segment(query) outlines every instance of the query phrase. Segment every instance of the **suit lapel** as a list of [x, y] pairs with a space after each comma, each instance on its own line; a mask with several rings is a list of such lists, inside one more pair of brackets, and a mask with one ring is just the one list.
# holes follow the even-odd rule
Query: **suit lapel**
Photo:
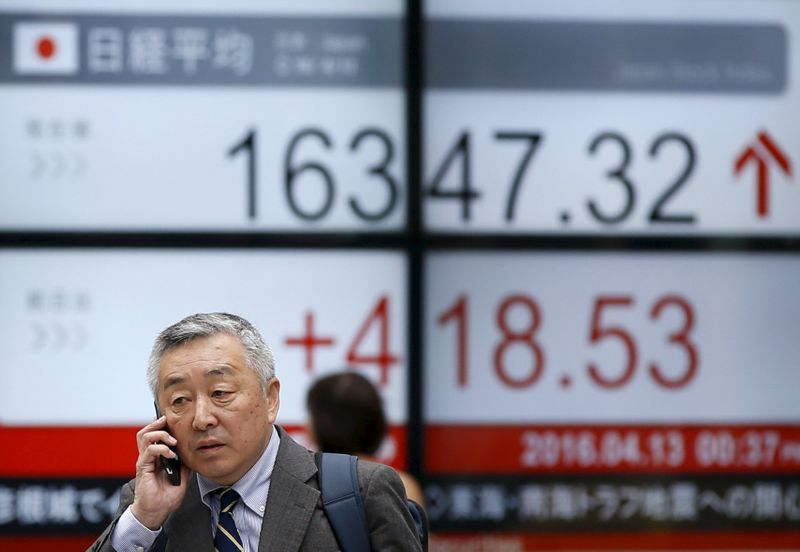
[[190, 550], [200, 552], [213, 552], [213, 539], [211, 529], [211, 515], [209, 509], [202, 503], [197, 482], [196, 474], [192, 473], [190, 479], [185, 499], [180, 507], [176, 510], [165, 524], [164, 528], [168, 539], [167, 551], [183, 551]]
[[295, 552], [299, 550], [320, 497], [320, 491], [306, 484], [317, 471], [312, 455], [308, 450], [294, 442], [283, 430], [275, 426], [281, 439], [275, 465], [271, 478], [264, 518], [262, 525], [259, 543], [259, 552]]

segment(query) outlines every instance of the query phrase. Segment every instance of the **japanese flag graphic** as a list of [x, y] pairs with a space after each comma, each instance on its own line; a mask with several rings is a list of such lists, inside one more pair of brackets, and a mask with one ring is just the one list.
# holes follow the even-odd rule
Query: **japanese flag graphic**
[[41, 74], [64, 75], [77, 73], [79, 66], [79, 54], [78, 29], [76, 25], [69, 23], [27, 22], [15, 24], [13, 32], [13, 66], [16, 73], [21, 74]]

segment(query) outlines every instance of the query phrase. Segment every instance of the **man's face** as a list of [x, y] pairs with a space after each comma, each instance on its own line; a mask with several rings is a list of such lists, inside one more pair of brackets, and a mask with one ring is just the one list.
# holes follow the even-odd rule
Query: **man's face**
[[226, 334], [218, 334], [208, 338], [198, 338], [168, 351], [161, 357], [158, 380], [158, 401], [166, 417], [170, 433], [177, 439], [178, 454], [187, 467], [220, 484], [231, 485], [239, 479], [253, 466], [267, 446], [279, 406], [279, 381], [273, 378], [264, 391], [257, 375], [247, 366], [244, 348], [236, 337]]

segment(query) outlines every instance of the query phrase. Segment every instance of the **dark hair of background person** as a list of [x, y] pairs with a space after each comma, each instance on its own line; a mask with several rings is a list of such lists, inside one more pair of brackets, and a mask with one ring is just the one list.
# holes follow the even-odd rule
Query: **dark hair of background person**
[[311, 428], [320, 451], [373, 456], [380, 446], [387, 431], [387, 424], [383, 409], [382, 400], [376, 389], [366, 377], [354, 372], [342, 372], [320, 378], [312, 386], [307, 393], [307, 405], [310, 415]]

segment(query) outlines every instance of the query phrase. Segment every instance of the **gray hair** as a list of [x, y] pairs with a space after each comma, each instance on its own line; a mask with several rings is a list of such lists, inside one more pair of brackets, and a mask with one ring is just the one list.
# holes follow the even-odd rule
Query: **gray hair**
[[171, 349], [198, 338], [206, 338], [221, 334], [227, 334], [237, 338], [245, 350], [247, 364], [261, 380], [262, 388], [266, 389], [268, 382], [275, 377], [274, 360], [273, 354], [256, 328], [244, 318], [229, 313], [198, 313], [185, 318], [163, 330], [155, 340], [149, 359], [147, 371], [147, 380], [154, 397], [157, 397], [159, 367], [162, 356]]

